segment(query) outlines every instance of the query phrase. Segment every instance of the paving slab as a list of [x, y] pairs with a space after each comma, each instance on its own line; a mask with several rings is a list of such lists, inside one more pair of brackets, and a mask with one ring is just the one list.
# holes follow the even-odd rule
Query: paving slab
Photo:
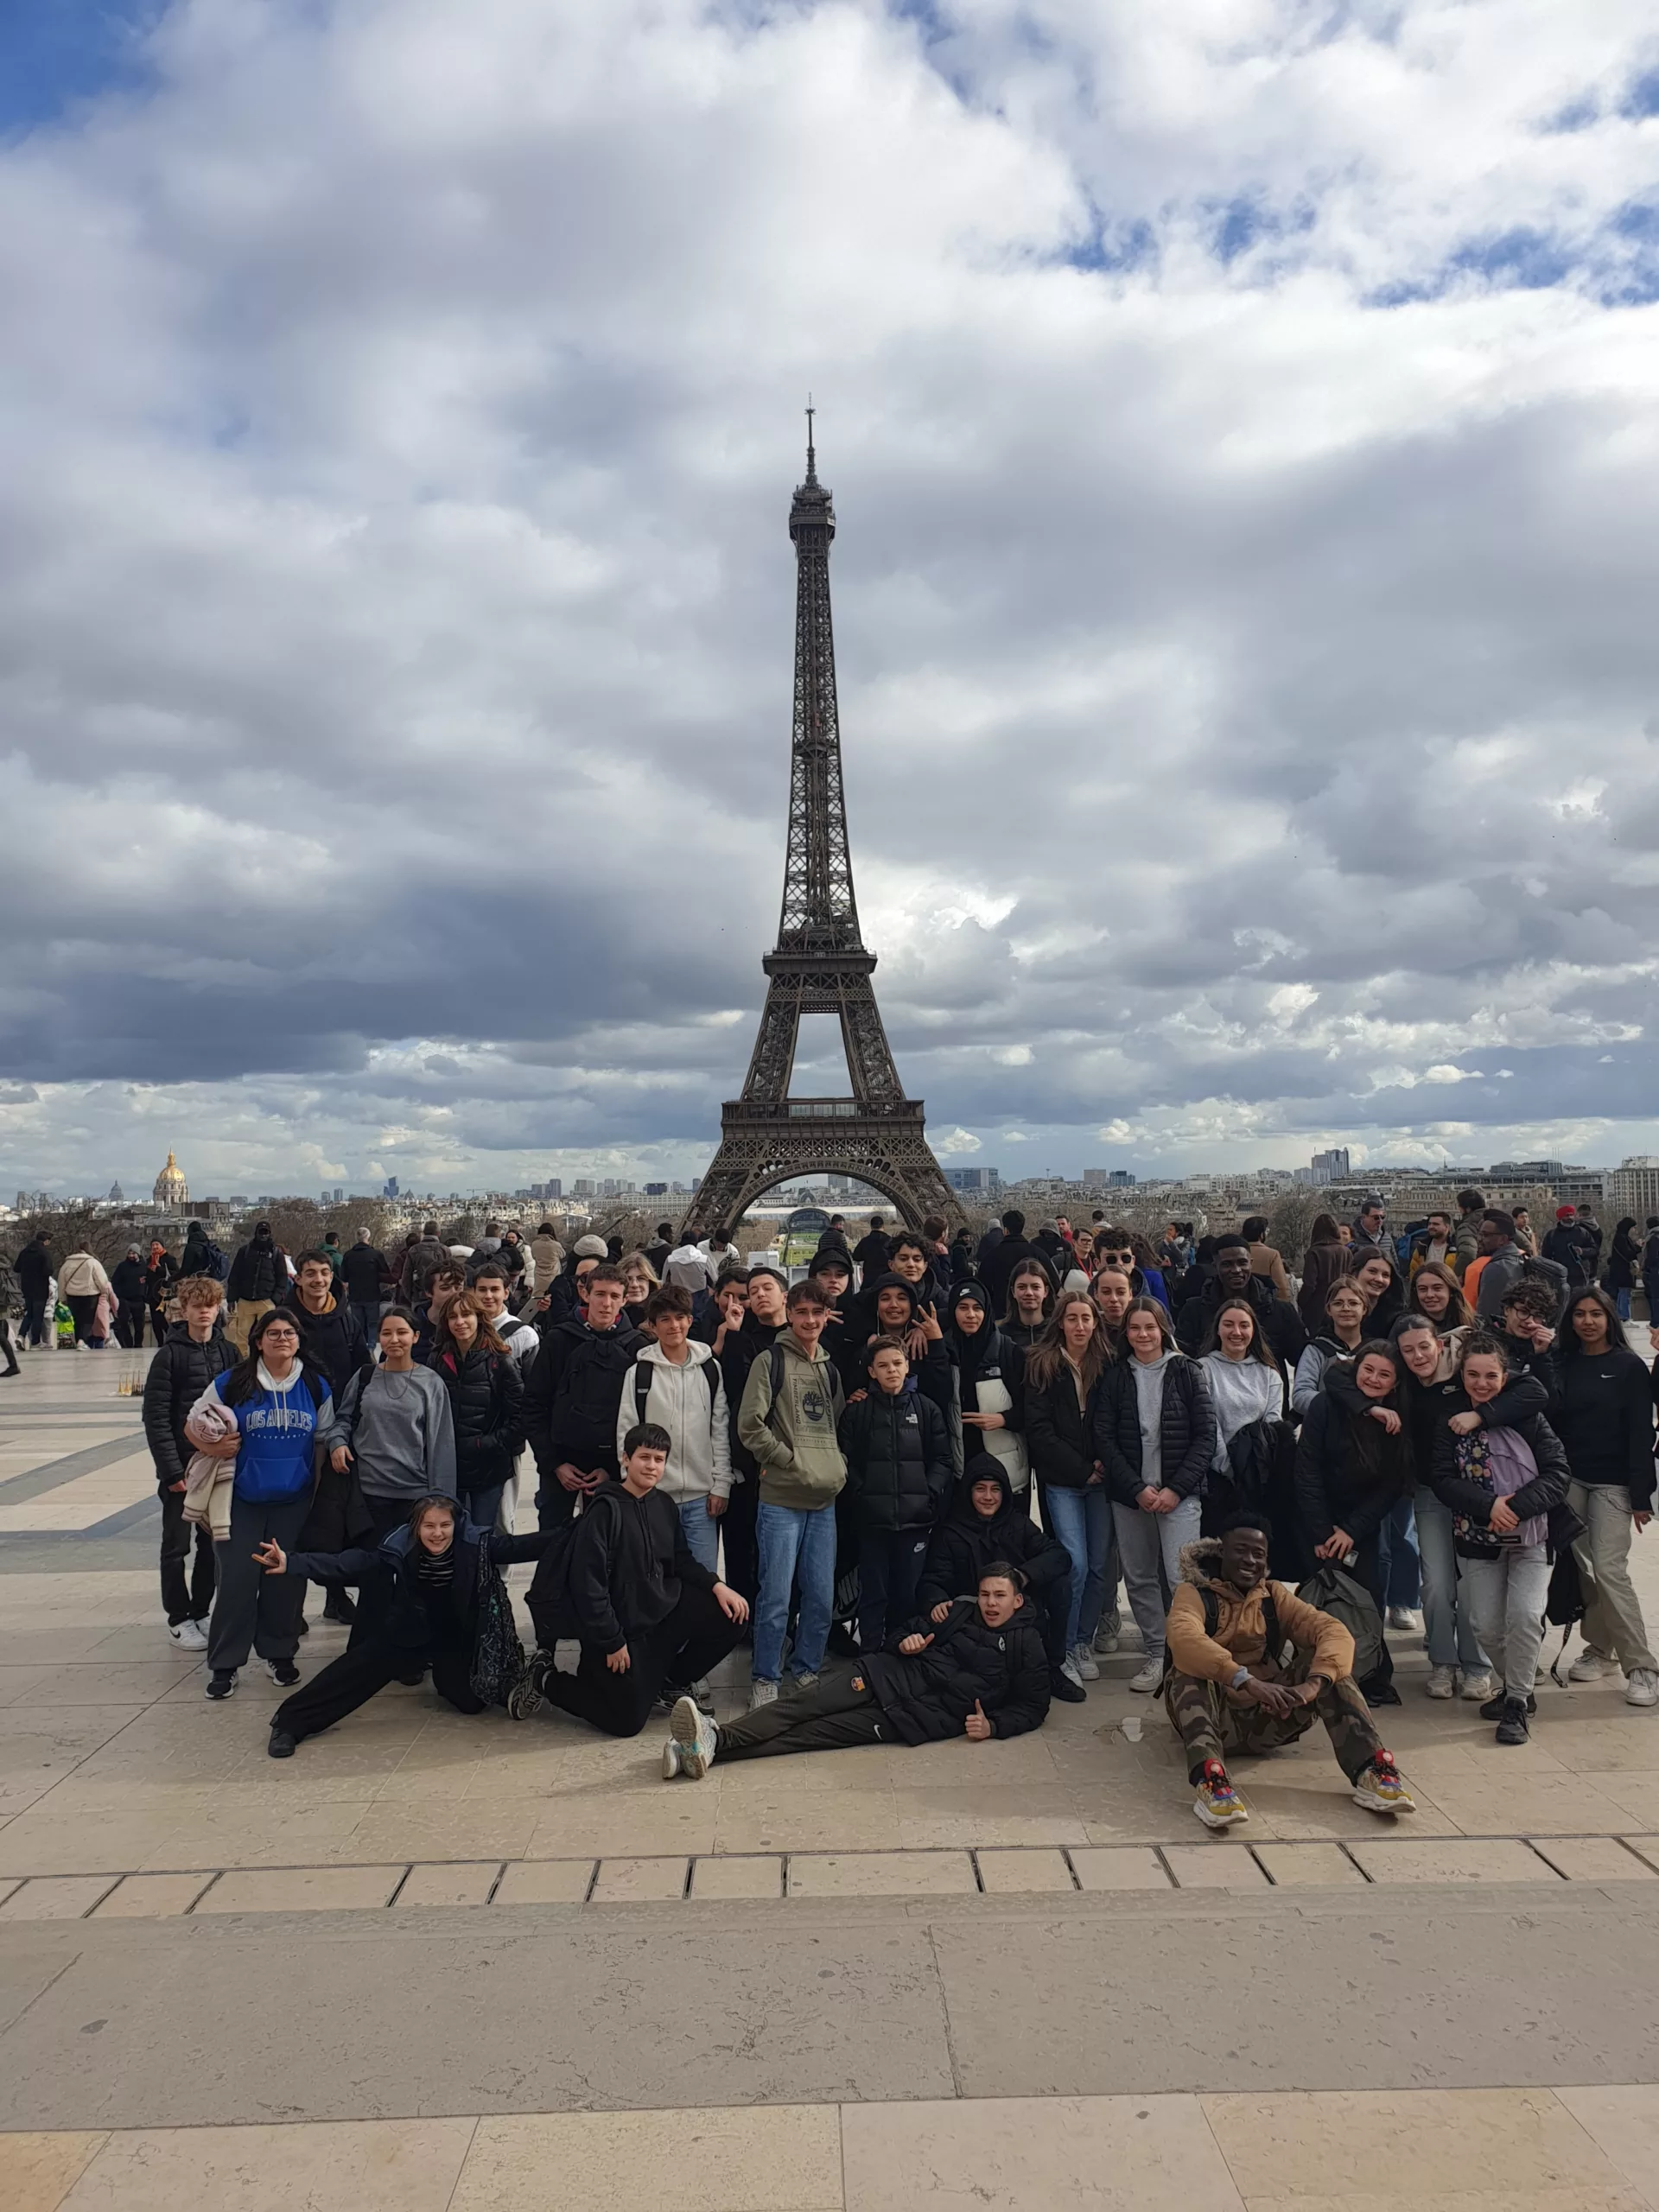
[[683, 1857], [620, 1857], [602, 1859], [589, 1900], [595, 1905], [624, 1903], [680, 1901], [685, 1894], [689, 1861]]
[[57, 2212], [66, 2195], [106, 2139], [101, 2133], [0, 2133], [0, 2202], [9, 2212]]
[[783, 1860], [776, 1856], [702, 1857], [693, 1863], [690, 1897], [699, 1901], [744, 1899], [776, 1900], [783, 1895]]
[[1644, 2205], [1659, 2207], [1659, 2087], [1610, 2086], [1565, 2088], [1556, 2092], [1560, 2101], [1642, 2197]]
[[500, 1861], [443, 1863], [412, 1866], [393, 1900], [395, 1908], [483, 1904], [487, 1902], [501, 1869]]
[[1531, 1839], [1532, 1848], [1566, 1879], [1586, 1881], [1653, 1880], [1659, 1878], [1659, 1872], [1639, 1854], [1629, 1849], [1616, 1837], [1554, 1837]]
[[554, 2202], [579, 2204], [584, 2212], [842, 2212], [839, 2114], [833, 2105], [713, 2110], [573, 2113], [481, 2120], [447, 2212], [548, 2212]]
[[1467, 2201], [1478, 2206], [1554, 2204], [1560, 2191], [1562, 2203], [1604, 2205], [1628, 2195], [1624, 2177], [1554, 2094], [1542, 2090], [1496, 2089], [1404, 2093], [1357, 2091], [1313, 2095], [1208, 2095], [1201, 2104], [1247, 2205], [1387, 2202], [1410, 2206]]
[[1106, 2096], [1085, 2099], [1055, 2098], [1036, 2104], [1001, 2100], [844, 2107], [842, 2126], [847, 2212], [909, 2212], [919, 2204], [950, 2212], [1243, 2212], [1243, 2203], [1197, 2099], [1174, 2095], [1149, 2100]]
[[62, 2202], [62, 2212], [174, 2212], [181, 2203], [194, 2202], [223, 2212], [446, 2212], [475, 2129], [471, 2119], [156, 2131], [116, 2133], [96, 2152]]
[[1280, 1843], [1258, 1844], [1254, 1853], [1276, 1887], [1364, 1886], [1365, 1877], [1345, 1852], [1335, 1842]]
[[[952, 2095], [956, 2079], [929, 1929], [899, 1910], [847, 1919], [710, 1904], [677, 1907], [667, 1935], [663, 1905], [620, 1905], [601, 1913], [527, 1904], [467, 1912], [462, 1929], [397, 1911], [267, 1913], [120, 1923], [38, 1923], [0, 1936], [0, 1986], [13, 2024], [0, 2033], [0, 2128], [194, 2126], [295, 2119], [332, 2120], [612, 2107], [634, 2109]], [[504, 2067], [497, 2028], [504, 2018], [528, 2024]]]
[[349, 1910], [385, 1905], [405, 1875], [404, 1866], [375, 1866], [293, 1867], [266, 1870], [234, 1870], [223, 1873], [203, 1895], [194, 1910], [197, 1916], [249, 1913]]
[[793, 1854], [789, 1860], [788, 1885], [791, 1897], [926, 1897], [978, 1894], [972, 1862], [966, 1852], [876, 1852], [841, 1855]]
[[1267, 1876], [1245, 1844], [1217, 1844], [1164, 1847], [1163, 1856], [1177, 1884], [1184, 1890], [1200, 1889], [1252, 1890], [1268, 1887]]
[[1389, 1838], [1351, 1845], [1351, 1854], [1372, 1882], [1379, 1884], [1479, 1882], [1505, 1884], [1558, 1881], [1556, 1870], [1519, 1839]]
[[79, 1919], [91, 1910], [113, 1885], [109, 1876], [87, 1876], [41, 1877], [25, 1882], [14, 1890], [0, 1907], [0, 1920]]
[[1168, 1892], [1172, 1886], [1170, 1875], [1156, 1852], [1149, 1847], [1073, 1847], [1068, 1854], [1081, 1891], [1090, 1892], [1145, 1889]]
[[170, 1917], [188, 1913], [202, 1894], [212, 1877], [198, 1872], [179, 1874], [139, 1874], [126, 1876], [98, 1905], [92, 1916], [99, 1919]]
[[592, 1859], [558, 1859], [509, 1864], [504, 1870], [493, 1897], [494, 1904], [580, 1904], [587, 1898], [594, 1877], [594, 1863]]
[[1053, 1892], [1072, 1893], [1077, 1886], [1065, 1853], [1062, 1850], [1027, 1849], [982, 1849], [976, 1853], [982, 1887], [988, 1895]]
[[[1623, 1885], [1617, 1898], [1596, 1885], [1563, 1883], [1552, 1873], [1548, 1888], [1410, 1891], [1363, 1887], [1153, 1896], [1046, 1901], [1044, 1919], [982, 1901], [979, 1915], [939, 1911], [930, 1919], [962, 2094], [969, 2097], [1348, 2086], [1357, 2074], [1380, 2088], [1629, 2081], [1632, 2073], [1659, 2079], [1659, 1912], [1647, 1907], [1644, 1885]], [[1190, 2003], [1191, 1986], [1212, 1985], [1217, 1975], [1250, 1990], [1276, 2027], [1273, 2038], [1240, 2037], [1236, 2013]], [[1355, 1975], [1364, 1975], [1363, 2024], [1354, 2014]], [[1516, 1921], [1524, 1917], [1524, 1971], [1517, 1964]]]

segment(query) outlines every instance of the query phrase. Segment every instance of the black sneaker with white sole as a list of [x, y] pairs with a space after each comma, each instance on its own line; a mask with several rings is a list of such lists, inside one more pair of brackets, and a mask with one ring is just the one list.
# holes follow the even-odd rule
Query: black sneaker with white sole
[[218, 1701], [225, 1700], [233, 1695], [237, 1688], [238, 1676], [235, 1671], [222, 1671], [213, 1674], [206, 1687], [205, 1694], [208, 1699]]
[[289, 1688], [297, 1685], [301, 1680], [300, 1672], [292, 1658], [267, 1659], [266, 1664], [268, 1672], [273, 1682], [280, 1687]]

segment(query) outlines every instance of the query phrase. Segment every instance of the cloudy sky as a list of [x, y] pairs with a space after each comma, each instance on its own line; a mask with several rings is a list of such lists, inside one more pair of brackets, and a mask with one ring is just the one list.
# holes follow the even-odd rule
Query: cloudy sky
[[1401, 1161], [1658, 1150], [1659, 35], [1632, 0], [11, 0], [0, 132], [0, 266], [9, 332], [0, 415], [0, 1189], [147, 1185], [172, 1142], [197, 1190], [515, 1185], [550, 1173], [699, 1171], [747, 1060], [781, 886], [794, 568], [785, 525], [810, 389], [841, 526], [833, 565], [849, 800], [861, 911], [894, 1051], [945, 1154], [1015, 1172], [1295, 1163], [1331, 1141]]

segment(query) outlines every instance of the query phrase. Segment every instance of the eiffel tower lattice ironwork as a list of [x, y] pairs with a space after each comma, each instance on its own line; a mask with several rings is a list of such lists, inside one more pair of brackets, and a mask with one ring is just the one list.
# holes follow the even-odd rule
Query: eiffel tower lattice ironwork
[[[856, 910], [844, 809], [828, 558], [836, 525], [830, 493], [817, 480], [810, 408], [806, 477], [794, 493], [788, 524], [798, 560], [791, 787], [784, 893], [777, 946], [763, 961], [768, 991], [741, 1096], [722, 1107], [721, 1144], [685, 1219], [687, 1234], [735, 1226], [746, 1206], [770, 1186], [804, 1173], [842, 1173], [882, 1192], [913, 1227], [933, 1212], [958, 1223], [963, 1215], [925, 1138], [924, 1102], [905, 1096], [872, 988], [876, 957], [862, 944]], [[828, 1012], [838, 1016], [853, 1092], [850, 1097], [792, 1097], [789, 1095], [802, 1014]]]

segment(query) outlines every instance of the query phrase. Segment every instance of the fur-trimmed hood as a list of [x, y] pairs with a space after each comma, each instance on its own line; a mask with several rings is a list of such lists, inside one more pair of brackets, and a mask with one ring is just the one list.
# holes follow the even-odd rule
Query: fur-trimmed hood
[[1219, 1568], [1222, 1547], [1220, 1538], [1201, 1537], [1181, 1547], [1178, 1559], [1179, 1580], [1202, 1589], [1211, 1582], [1220, 1580]]

